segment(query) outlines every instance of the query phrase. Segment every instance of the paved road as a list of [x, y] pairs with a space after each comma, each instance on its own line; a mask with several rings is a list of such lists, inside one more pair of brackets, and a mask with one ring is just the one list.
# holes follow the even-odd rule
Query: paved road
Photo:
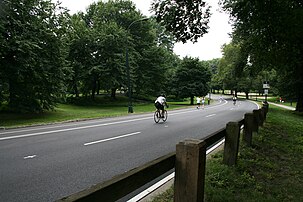
[[52, 125], [0, 131], [0, 201], [11, 202], [18, 202], [53, 201], [84, 189], [94, 184], [107, 180], [116, 175], [127, 171], [175, 150], [175, 144], [187, 138], [202, 138], [208, 134], [224, 127], [227, 122], [241, 120], [246, 112], [250, 112], [257, 107], [254, 103], [246, 101], [238, 101], [235, 107], [231, 101], [223, 101], [199, 110], [194, 108], [170, 111], [167, 122], [160, 124], [155, 124], [153, 120], [153, 114], [133, 115], [122, 117]]

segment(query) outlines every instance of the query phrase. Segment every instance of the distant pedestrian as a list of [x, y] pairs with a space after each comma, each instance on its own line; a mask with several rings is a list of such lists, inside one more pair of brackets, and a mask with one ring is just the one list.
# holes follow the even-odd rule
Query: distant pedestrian
[[236, 105], [237, 97], [235, 95], [233, 98], [233, 105]]
[[197, 107], [197, 109], [200, 109], [201, 99], [200, 97], [196, 97]]
[[202, 109], [204, 109], [205, 103], [205, 99], [206, 98], [202, 97]]

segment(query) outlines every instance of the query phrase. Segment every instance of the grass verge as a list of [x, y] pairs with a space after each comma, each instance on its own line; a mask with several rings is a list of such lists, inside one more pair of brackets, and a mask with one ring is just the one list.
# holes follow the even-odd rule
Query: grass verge
[[[302, 196], [303, 185], [303, 115], [292, 111], [288, 111], [271, 105], [265, 125], [260, 129], [258, 134], [253, 134], [253, 147], [247, 147], [241, 142], [240, 144], [238, 162], [236, 166], [229, 167], [222, 164], [223, 156], [223, 151], [217, 153], [207, 160], [206, 171], [205, 194], [205, 201], [250, 201], [254, 202], [265, 201], [303, 201], [303, 194]], [[152, 202], [164, 202], [173, 201], [173, 188], [155, 198]]]
[[[95, 102], [87, 102], [81, 101], [80, 103], [70, 104], [60, 104], [56, 107], [54, 111], [46, 112], [40, 114], [32, 113], [27, 113], [23, 114], [17, 113], [6, 113], [4, 112], [0, 113], [0, 127], [11, 128], [15, 127], [28, 126], [39, 124], [44, 124], [60, 122], [82, 120], [89, 119], [110, 117], [119, 116], [124, 116], [128, 115], [128, 100], [123, 97], [120, 97], [116, 100], [109, 100], [109, 98], [104, 98], [104, 97]], [[155, 109], [153, 101], [135, 101], [133, 104], [134, 114], [142, 113], [153, 112]], [[189, 107], [190, 105], [189, 101], [185, 101], [183, 102], [169, 102], [169, 110], [185, 107]]]

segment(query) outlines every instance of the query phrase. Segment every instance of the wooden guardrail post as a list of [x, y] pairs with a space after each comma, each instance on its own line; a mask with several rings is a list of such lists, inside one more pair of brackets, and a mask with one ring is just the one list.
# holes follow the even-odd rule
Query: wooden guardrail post
[[253, 110], [254, 117], [253, 132], [258, 132], [259, 124], [259, 115], [260, 111], [258, 110]]
[[238, 152], [239, 145], [240, 127], [238, 122], [229, 122], [226, 126], [226, 132], [224, 149], [223, 162], [225, 164], [230, 166], [236, 164]]
[[264, 116], [264, 120], [266, 120], [266, 117], [268, 112], [269, 104], [267, 103], [263, 103], [263, 106], [265, 110]]
[[252, 144], [252, 135], [253, 131], [254, 117], [253, 113], [246, 113], [244, 117], [244, 126], [243, 141], [249, 146], [253, 145]]
[[264, 120], [264, 108], [260, 108], [262, 109], [259, 109], [259, 117], [260, 121], [259, 119], [259, 125], [262, 126], [263, 126]]
[[176, 145], [176, 164], [175, 168], [174, 199], [175, 202], [200, 202], [204, 200], [204, 194], [205, 174], [206, 152], [206, 143], [202, 140], [185, 140]]
[[264, 102], [263, 105], [265, 107], [266, 111], [267, 114], [268, 112], [269, 104]]

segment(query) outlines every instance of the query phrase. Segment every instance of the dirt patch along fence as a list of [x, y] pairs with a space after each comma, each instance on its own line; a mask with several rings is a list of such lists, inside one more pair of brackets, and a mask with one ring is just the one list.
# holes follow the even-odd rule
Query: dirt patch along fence
[[262, 108], [246, 114], [243, 119], [236, 122], [229, 122], [226, 127], [214, 133], [210, 134], [201, 140], [190, 139], [182, 141], [176, 145], [176, 151], [154, 160], [144, 165], [117, 176], [105, 182], [94, 185], [82, 191], [63, 198], [57, 201], [63, 202], [70, 201], [91, 202], [96, 201], [109, 202], [118, 200], [171, 170], [175, 168], [174, 191], [174, 202], [184, 202], [188, 201], [195, 202], [200, 202], [204, 200], [205, 169], [206, 167], [206, 149], [224, 138], [225, 139], [223, 159], [223, 163], [229, 166], [236, 165], [238, 153], [240, 137], [240, 132], [243, 128], [243, 136], [242, 140], [250, 147], [252, 143], [252, 136], [254, 132], [258, 132], [258, 128], [264, 124], [268, 110], [268, 104], [264, 104]]

